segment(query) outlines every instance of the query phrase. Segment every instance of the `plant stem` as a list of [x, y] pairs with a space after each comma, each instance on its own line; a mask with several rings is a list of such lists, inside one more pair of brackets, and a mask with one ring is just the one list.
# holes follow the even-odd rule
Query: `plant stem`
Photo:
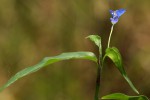
[[108, 44], [107, 48], [109, 48], [111, 36], [113, 31], [114, 24], [112, 24], [112, 25], [109, 37], [108, 42]]
[[97, 72], [96, 85], [95, 92], [95, 96], [94, 100], [99, 100], [99, 94], [100, 96], [99, 91], [101, 83], [101, 79], [102, 65], [102, 48], [101, 41], [100, 39], [99, 48], [99, 56], [97, 64]]
[[100, 63], [98, 63], [97, 70], [97, 75], [96, 84], [95, 95], [95, 99], [93, 100], [99, 100], [99, 91], [101, 80], [101, 68]]

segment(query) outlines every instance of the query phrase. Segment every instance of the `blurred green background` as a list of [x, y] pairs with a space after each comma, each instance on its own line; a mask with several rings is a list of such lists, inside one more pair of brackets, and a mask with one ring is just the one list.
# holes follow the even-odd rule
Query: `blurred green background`
[[[45, 57], [59, 54], [63, 52], [80, 51], [91, 51], [97, 53], [97, 47], [87, 39], [85, 37], [91, 34], [99, 34], [102, 38], [103, 48], [106, 48], [107, 41], [111, 25], [109, 18], [110, 18], [109, 9], [114, 9], [124, 8], [128, 11], [123, 15], [115, 26], [111, 42], [111, 46], [117, 47], [120, 51], [122, 55], [124, 63], [124, 66], [130, 78], [141, 93], [150, 97], [150, 44], [149, 46], [150, 40], [150, 1], [148, 0], [73, 0], [0, 0], [0, 84], [1, 86], [14, 74], [22, 69], [35, 64]], [[96, 72], [96, 65], [92, 62], [84, 60], [71, 60], [69, 61], [64, 61], [50, 65], [35, 73], [21, 79], [0, 93], [0, 100], [93, 100], [95, 88]], [[135, 95], [131, 89], [110, 60], [108, 62], [105, 66], [103, 73], [101, 91], [101, 95], [104, 95], [115, 92], [121, 92], [130, 95]]]

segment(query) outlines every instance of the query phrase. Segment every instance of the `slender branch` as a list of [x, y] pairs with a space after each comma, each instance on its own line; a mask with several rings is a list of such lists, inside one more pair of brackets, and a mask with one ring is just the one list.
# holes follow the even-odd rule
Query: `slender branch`
[[109, 37], [108, 42], [108, 44], [107, 48], [109, 48], [111, 36], [113, 31], [114, 24], [112, 24], [112, 25]]

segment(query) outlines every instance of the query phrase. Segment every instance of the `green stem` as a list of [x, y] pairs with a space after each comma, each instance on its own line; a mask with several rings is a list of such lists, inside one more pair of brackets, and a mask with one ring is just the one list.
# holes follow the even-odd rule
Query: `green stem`
[[97, 64], [98, 64], [97, 69], [97, 73], [96, 84], [95, 95], [95, 99], [93, 100], [99, 100], [99, 94], [100, 96], [99, 91], [101, 83], [101, 78], [102, 64], [102, 49], [101, 42], [100, 40], [99, 49], [99, 58]]
[[[99, 94], [100, 96], [99, 91], [99, 90], [101, 83], [101, 74], [103, 65], [102, 62], [103, 64], [102, 59], [102, 50], [101, 43], [100, 41], [99, 48], [99, 57], [97, 69], [97, 74], [96, 83], [95, 96], [94, 100], [99, 100]], [[106, 48], [109, 48], [111, 36], [113, 31], [114, 23], [111, 28], [111, 29], [108, 41], [108, 47]]]
[[95, 99], [93, 100], [99, 100], [99, 91], [101, 80], [101, 67], [99, 63], [98, 62], [97, 71], [97, 75], [96, 84], [95, 95]]
[[111, 36], [113, 31], [114, 23], [111, 28], [110, 35], [109, 34], [108, 44], [107, 48], [109, 48]]

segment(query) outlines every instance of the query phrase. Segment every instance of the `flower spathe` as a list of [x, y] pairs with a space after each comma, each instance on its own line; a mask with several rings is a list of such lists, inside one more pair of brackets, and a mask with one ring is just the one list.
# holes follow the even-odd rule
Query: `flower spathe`
[[112, 16], [112, 18], [110, 18], [112, 24], [116, 24], [118, 21], [121, 15], [125, 13], [127, 11], [124, 9], [120, 9], [118, 10], [114, 10], [116, 11], [110, 10], [110, 12]]

